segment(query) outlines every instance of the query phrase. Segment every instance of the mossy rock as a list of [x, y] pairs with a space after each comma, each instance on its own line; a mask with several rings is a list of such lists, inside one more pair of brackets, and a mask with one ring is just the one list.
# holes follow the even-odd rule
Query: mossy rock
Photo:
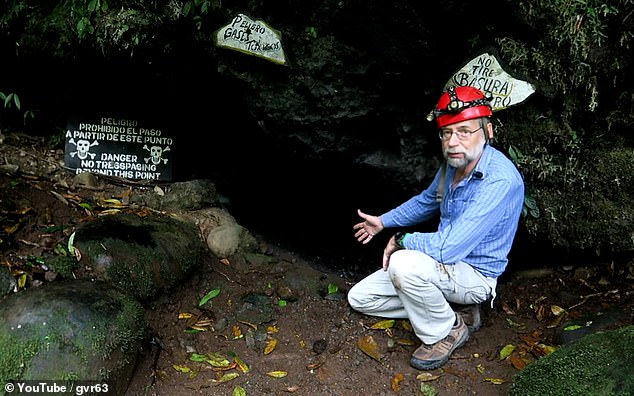
[[140, 345], [146, 330], [143, 310], [138, 301], [104, 282], [91, 282], [87, 280], [66, 280], [53, 282], [38, 288], [27, 289], [7, 296], [0, 305], [0, 380], [3, 384], [10, 380], [106, 381], [114, 394], [123, 394], [134, 372]]
[[600, 396], [617, 396], [634, 395], [634, 324], [618, 329], [590, 334], [585, 336], [574, 342], [563, 347], [531, 364], [516, 375], [509, 389], [509, 396]]
[[77, 229], [73, 245], [81, 252], [81, 265], [91, 270], [82, 276], [107, 281], [133, 295], [142, 302], [149, 299], [181, 282], [189, 273], [199, 265], [205, 247], [201, 239], [199, 229], [195, 224], [175, 217], [159, 215], [140, 216], [133, 214], [116, 214], [102, 217], [83, 224]]

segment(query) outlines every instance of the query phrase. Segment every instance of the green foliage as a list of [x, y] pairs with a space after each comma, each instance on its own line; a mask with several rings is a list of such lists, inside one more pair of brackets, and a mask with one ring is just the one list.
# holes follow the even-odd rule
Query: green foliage
[[10, 31], [16, 32], [15, 41], [16, 51], [29, 51], [46, 52], [62, 57], [77, 53], [78, 49], [92, 49], [97, 50], [105, 55], [127, 52], [131, 55], [136, 48], [169, 47], [174, 35], [175, 21], [192, 19], [197, 30], [201, 30], [204, 22], [211, 11], [220, 8], [221, 4], [220, 0], [193, 0], [182, 2], [170, 1], [162, 2], [102, 0], [68, 0], [55, 2], [11, 1], [7, 3], [7, 11], [0, 15], [0, 26]]
[[[535, 218], [538, 218], [540, 214], [539, 208], [536, 201], [534, 197], [530, 192], [526, 191], [522, 210], [522, 217], [524, 218], [529, 215]], [[509, 150], [509, 156], [513, 161], [514, 163], [518, 164], [522, 161], [524, 157], [520, 150], [514, 146], [510, 146], [508, 152]]]
[[583, 94], [584, 107], [592, 111], [597, 108], [600, 89], [597, 77], [600, 73], [623, 72], [629, 66], [630, 50], [634, 34], [627, 20], [631, 17], [631, 0], [611, 0], [606, 2], [597, 0], [542, 0], [538, 1], [524, 0], [514, 3], [519, 7], [527, 25], [536, 28], [535, 42], [523, 42], [511, 37], [505, 37], [498, 40], [503, 54], [508, 63], [526, 75], [530, 75], [556, 92], [568, 93], [580, 90]]
[[557, 396], [616, 395], [631, 395], [634, 390], [634, 377], [630, 374], [634, 363], [634, 326], [629, 326], [620, 329], [588, 335], [571, 344], [565, 346], [529, 365], [523, 370], [516, 374], [507, 394], [511, 396], [550, 395]]
[[[5, 94], [4, 92], [0, 92], [0, 101], [4, 102], [3, 108], [5, 113], [11, 113], [15, 111], [20, 114], [21, 111], [21, 102], [18, 95], [14, 93]], [[28, 119], [32, 119], [36, 117], [32, 110], [25, 110], [22, 114], [22, 121], [23, 125], [26, 125]]]
[[503, 58], [515, 72], [533, 78], [546, 111], [533, 107], [525, 112], [514, 110], [513, 122], [507, 122], [509, 155], [516, 163], [525, 177], [527, 192], [524, 208], [524, 224], [531, 235], [545, 237], [555, 246], [573, 249], [587, 249], [599, 253], [634, 250], [634, 214], [630, 192], [634, 190], [634, 181], [627, 171], [634, 160], [634, 152], [628, 134], [634, 124], [634, 97], [631, 79], [631, 48], [634, 35], [631, 19], [634, 3], [630, 0], [553, 0], [522, 0], [513, 4], [519, 8], [517, 14], [530, 32], [520, 38], [507, 36], [498, 39]]
[[589, 139], [582, 133], [545, 118], [529, 121], [530, 125], [517, 126], [522, 132], [516, 139], [522, 151], [515, 147], [510, 150], [510, 155], [524, 175], [528, 191], [525, 199], [524, 220], [526, 228], [532, 236], [545, 236], [555, 246], [577, 249], [590, 249], [598, 253], [634, 250], [634, 231], [631, 226], [634, 222], [634, 209], [631, 204], [631, 193], [634, 189], [634, 175], [626, 171], [634, 161], [634, 149], [620, 146], [617, 142], [613, 145], [588, 145], [583, 143]]

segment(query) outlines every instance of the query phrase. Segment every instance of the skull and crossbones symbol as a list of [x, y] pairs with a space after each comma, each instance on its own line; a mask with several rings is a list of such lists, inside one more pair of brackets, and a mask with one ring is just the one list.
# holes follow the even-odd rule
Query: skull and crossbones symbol
[[171, 151], [169, 145], [164, 148], [158, 146], [154, 146], [148, 147], [146, 144], [142, 147], [150, 152], [150, 157], [144, 158], [146, 163], [150, 161], [154, 164], [160, 164], [162, 160], [165, 165], [168, 161], [168, 159], [162, 158], [162, 154], [167, 151]]
[[86, 159], [89, 155], [92, 160], [96, 154], [89, 152], [91, 146], [95, 146], [100, 144], [97, 140], [91, 143], [85, 139], [79, 139], [76, 143], [72, 137], [68, 142], [75, 145], [77, 150], [70, 153], [71, 157], [75, 157], [76, 154], [79, 159]]

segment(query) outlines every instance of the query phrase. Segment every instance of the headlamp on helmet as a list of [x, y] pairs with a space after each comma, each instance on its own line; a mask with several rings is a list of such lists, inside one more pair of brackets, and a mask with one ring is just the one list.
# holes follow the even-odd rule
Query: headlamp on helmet
[[483, 117], [488, 117], [492, 115], [492, 109], [490, 103], [491, 97], [487, 97], [482, 91], [476, 88], [468, 86], [460, 86], [456, 87], [452, 86], [442, 94], [435, 109], [430, 112], [427, 117], [428, 121], [436, 120], [437, 126], [441, 128], [447, 125], [471, 119]]

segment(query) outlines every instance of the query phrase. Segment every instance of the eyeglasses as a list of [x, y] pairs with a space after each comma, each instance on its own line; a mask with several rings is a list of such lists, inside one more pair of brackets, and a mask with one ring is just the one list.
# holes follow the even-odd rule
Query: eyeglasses
[[459, 140], [463, 141], [469, 139], [471, 135], [484, 128], [481, 125], [480, 127], [472, 131], [465, 130], [461, 130], [453, 131], [449, 129], [443, 129], [439, 130], [439, 136], [441, 140], [446, 141], [450, 140], [453, 134], [455, 134]]

